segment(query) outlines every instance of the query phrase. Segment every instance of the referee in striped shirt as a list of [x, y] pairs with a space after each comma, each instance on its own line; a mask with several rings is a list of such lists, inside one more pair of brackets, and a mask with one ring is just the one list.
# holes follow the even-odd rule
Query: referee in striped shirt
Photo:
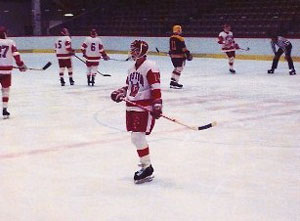
[[[269, 74], [273, 74], [278, 65], [278, 62], [280, 58], [283, 53], [285, 54], [285, 57], [288, 63], [289, 69], [289, 74], [292, 75], [296, 75], [296, 74], [291, 56], [292, 45], [290, 41], [285, 38], [281, 36], [276, 36], [278, 35], [271, 37], [271, 46], [273, 51], [275, 55], [273, 59], [273, 61], [271, 69], [269, 70], [268, 71]], [[278, 48], [277, 52], [276, 50], [276, 45]]]

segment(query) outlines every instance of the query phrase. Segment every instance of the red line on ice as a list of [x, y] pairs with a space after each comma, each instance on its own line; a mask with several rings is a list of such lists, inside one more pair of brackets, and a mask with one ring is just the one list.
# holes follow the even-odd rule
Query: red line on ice
[[116, 139], [110, 139], [100, 140], [92, 142], [88, 142], [82, 143], [72, 144], [61, 146], [52, 147], [44, 149], [38, 149], [34, 150], [26, 151], [21, 152], [4, 154], [0, 155], [0, 160], [15, 158], [23, 157], [25, 156], [29, 156], [47, 153], [54, 152], [56, 152], [68, 149], [80, 148], [88, 146], [97, 144], [101, 144], [110, 143], [118, 141], [122, 141], [127, 138], [129, 137], [127, 136], [125, 137], [120, 137]]

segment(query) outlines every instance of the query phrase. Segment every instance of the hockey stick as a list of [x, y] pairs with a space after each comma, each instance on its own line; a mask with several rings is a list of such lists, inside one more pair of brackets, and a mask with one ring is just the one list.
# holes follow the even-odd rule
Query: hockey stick
[[[169, 117], [165, 115], [161, 114], [161, 118], [162, 117], [168, 120], [178, 124], [195, 131], [207, 129], [213, 127], [217, 125], [217, 122], [214, 121], [214, 122], [204, 125], [200, 126], [191, 126], [186, 124], [179, 121], [174, 118]], [[149, 110], [143, 106], [140, 105], [131, 101], [124, 99], [122, 100], [130, 104], [140, 108], [150, 113], [152, 113], [153, 112]]]
[[[168, 52], [169, 53], [165, 52], [160, 52], [158, 48], [157, 47], [155, 48], [157, 53], [160, 54], [167, 55], [165, 56], [170, 56], [172, 58], [171, 54]], [[193, 58], [193, 56], [195, 55], [191, 54]], [[189, 61], [190, 61], [193, 59], [191, 58]], [[185, 59], [187, 59], [186, 57]]]
[[111, 58], [108, 60], [116, 61], [125, 62], [130, 60], [132, 58], [130, 57], [129, 57], [125, 59], [121, 59]]
[[170, 53], [164, 52], [160, 52], [160, 50], [156, 47], [155, 49], [158, 54], [162, 54], [168, 56], [169, 54]]
[[227, 52], [237, 51], [236, 50], [248, 51], [251, 49], [248, 47], [246, 48], [240, 48], [232, 50], [223, 50], [221, 51], [226, 53]]
[[[26, 69], [30, 70], [39, 71], [44, 71], [49, 68], [52, 64], [53, 63], [49, 62], [47, 63], [41, 68], [35, 68], [29, 67]], [[13, 66], [13, 68], [17, 69], [20, 67]]]
[[248, 46], [247, 48], [243, 49], [245, 48], [240, 48], [239, 50], [249, 51], [250, 49]]
[[[103, 76], [106, 77], [111, 77], [111, 75], [109, 74], [104, 74], [97, 70], [97, 74], [98, 73]], [[87, 63], [83, 60], [83, 59], [79, 57], [75, 54], [73, 55], [79, 60], [85, 64]]]

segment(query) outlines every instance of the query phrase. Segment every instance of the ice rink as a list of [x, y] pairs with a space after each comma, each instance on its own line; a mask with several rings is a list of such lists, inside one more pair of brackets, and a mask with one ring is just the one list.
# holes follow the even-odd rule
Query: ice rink
[[[265, 74], [271, 65], [271, 61], [247, 61], [237, 60], [235, 66], [237, 74], [229, 74], [227, 60], [221, 59], [196, 58], [187, 64], [180, 81], [185, 87], [181, 90], [168, 89], [172, 66], [168, 57], [148, 56], [156, 61], [161, 71], [164, 106], [164, 114], [194, 126], [198, 126], [214, 121], [218, 121], [218, 126], [202, 131], [191, 131], [164, 119], [158, 120], [153, 132], [148, 138], [155, 175], [153, 182], [135, 186], [133, 182], [133, 174], [138, 168], [138, 159], [135, 148], [130, 142], [130, 134], [125, 131], [125, 106], [121, 103], [117, 104], [110, 100], [110, 92], [125, 85], [127, 69], [132, 65], [132, 61], [126, 62], [107, 61], [101, 63], [99, 70], [104, 73], [109, 73], [113, 77], [103, 77], [97, 74], [95, 87], [88, 87], [86, 81], [86, 70], [80, 61], [73, 59], [75, 86], [60, 86], [56, 59], [54, 54], [22, 54], [23, 59], [28, 66], [41, 67], [49, 60], [54, 64], [44, 72], [30, 71], [23, 73], [14, 70], [9, 107], [11, 118], [7, 120], [0, 119], [0, 221], [116, 221], [206, 221], [231, 220], [252, 221], [293, 221], [300, 220], [300, 63], [294, 63], [298, 75], [292, 76], [288, 75], [287, 62], [280, 62], [277, 72], [273, 75]], [[126, 55], [109, 55], [114, 58], [126, 58]]]

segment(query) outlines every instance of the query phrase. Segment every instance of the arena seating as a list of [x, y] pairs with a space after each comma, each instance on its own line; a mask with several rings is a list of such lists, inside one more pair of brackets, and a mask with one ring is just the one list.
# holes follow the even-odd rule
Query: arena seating
[[124, 36], [128, 35], [153, 36], [168, 36], [171, 32], [171, 27], [175, 24], [182, 24], [185, 36], [215, 36], [221, 31], [223, 23], [228, 23], [232, 25], [236, 37], [267, 37], [270, 31], [293, 37], [300, 36], [300, 0], [254, 0], [250, 1], [244, 0], [227, 0], [223, 1], [219, 0], [151, 0], [130, 0], [124, 1], [112, 0], [108, 3], [99, 5], [99, 7], [90, 10], [82, 15], [72, 19], [64, 24], [55, 27], [50, 30], [50, 34], [57, 34], [59, 29], [63, 26], [67, 26], [73, 31], [73, 35], [87, 35], [89, 30], [92, 28], [98, 29], [100, 35], [120, 35]]

